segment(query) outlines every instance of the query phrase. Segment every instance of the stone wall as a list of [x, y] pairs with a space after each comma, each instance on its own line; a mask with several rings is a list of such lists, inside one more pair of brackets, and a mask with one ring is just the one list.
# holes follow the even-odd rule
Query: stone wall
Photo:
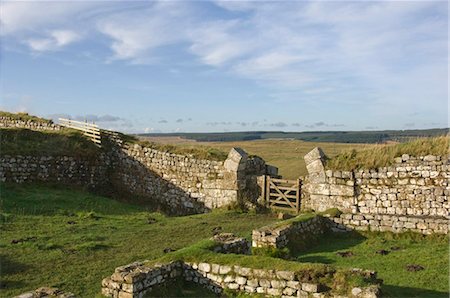
[[315, 216], [309, 219], [296, 221], [283, 225], [271, 225], [253, 230], [252, 235], [252, 247], [267, 247], [282, 248], [287, 246], [290, 241], [295, 239], [298, 242], [304, 241], [305, 244], [312, 237], [321, 235], [327, 231], [328, 227], [321, 216]]
[[[176, 278], [183, 278], [188, 281], [200, 284], [217, 294], [223, 293], [224, 288], [248, 293], [257, 293], [269, 296], [296, 297], [343, 297], [332, 293], [334, 289], [330, 289], [319, 283], [299, 280], [300, 272], [249, 268], [235, 265], [224, 265], [205, 262], [200, 263], [175, 261], [170, 263], [147, 266], [143, 263], [139, 262], [117, 268], [113, 274], [102, 281], [102, 294], [107, 297], [114, 297], [127, 298], [142, 297], [154, 287]], [[379, 288], [376, 284], [365, 288], [353, 288], [347, 297], [361, 297], [370, 298], [379, 296]], [[360, 274], [375, 279], [377, 273], [368, 271], [354, 270], [355, 274]]]
[[34, 130], [49, 130], [56, 131], [61, 129], [62, 127], [58, 125], [51, 122], [42, 122], [30, 120], [25, 121], [23, 120], [19, 120], [4, 116], [0, 116], [0, 128], [24, 128]]
[[64, 156], [10, 156], [8, 155], [0, 156], [0, 181], [5, 182], [21, 183], [28, 182], [58, 182], [68, 184], [88, 186], [95, 189], [107, 183], [108, 159], [103, 153], [96, 158], [87, 159], [87, 158]]
[[337, 225], [333, 225], [332, 230], [337, 232], [342, 231], [356, 230], [365, 231], [369, 230], [374, 231], [379, 231], [384, 232], [388, 231], [398, 233], [410, 231], [425, 234], [447, 234], [449, 222], [447, 218], [434, 217], [412, 216], [386, 215], [375, 215], [358, 213], [358, 214], [344, 213], [337, 217], [330, 217], [329, 219]]
[[264, 160], [257, 158], [249, 158], [246, 152], [238, 148], [233, 148], [224, 162], [220, 161], [203, 160], [188, 156], [159, 151], [136, 144], [131, 146], [116, 147], [113, 154], [115, 163], [112, 178], [113, 184], [128, 192], [162, 201], [169, 205], [170, 209], [182, 214], [202, 212], [210, 209], [224, 206], [243, 199], [255, 202], [259, 195], [259, 189], [256, 182], [258, 176], [266, 174], [266, 166]]
[[[224, 161], [203, 160], [190, 156], [174, 154], [136, 145], [122, 144], [112, 133], [104, 134], [104, 147], [100, 157], [91, 159], [80, 157], [56, 156], [0, 156], [0, 180], [4, 182], [13, 182], [18, 183], [38, 181], [57, 182], [89, 186], [95, 188], [99, 185], [108, 185], [109, 192], [113, 192], [123, 195], [136, 196], [171, 214], [189, 214], [203, 212], [237, 202], [247, 202], [256, 203], [260, 191], [256, 181], [258, 176], [268, 173], [277, 174], [277, 168], [266, 165], [261, 158], [255, 157], [249, 158], [246, 152], [236, 147], [230, 151], [228, 158]], [[57, 130], [59, 126], [42, 122], [27, 122], [8, 119], [3, 119], [3, 126], [27, 128], [38, 130], [52, 129]]]
[[[326, 157], [320, 148], [316, 148], [305, 156], [308, 173], [302, 191], [302, 210], [311, 209], [321, 211], [331, 208], [337, 208], [344, 212], [365, 216], [369, 221], [369, 227], [374, 230], [384, 229], [389, 222], [397, 222], [398, 227], [393, 227], [389, 230], [398, 231], [408, 229], [429, 233], [428, 229], [422, 223], [431, 228], [431, 231], [448, 232], [448, 228], [442, 229], [441, 221], [449, 219], [450, 205], [449, 199], [450, 189], [449, 183], [450, 173], [448, 157], [432, 156], [413, 157], [406, 155], [397, 158], [392, 166], [369, 170], [347, 171], [326, 170], [324, 165]], [[380, 221], [370, 216], [384, 216], [390, 220], [384, 220], [386, 224], [376, 224]], [[411, 217], [411, 220], [399, 220], [405, 217]], [[434, 224], [438, 224], [440, 228], [434, 228]], [[403, 222], [409, 222], [406, 226]]]

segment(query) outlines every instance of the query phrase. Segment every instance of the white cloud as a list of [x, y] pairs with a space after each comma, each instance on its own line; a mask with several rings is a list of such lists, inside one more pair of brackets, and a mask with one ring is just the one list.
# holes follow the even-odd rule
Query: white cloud
[[[115, 59], [125, 60], [134, 63], [167, 63], [168, 69], [181, 69], [183, 73], [187, 73], [183, 67], [201, 64], [235, 76], [242, 77], [258, 82], [270, 91], [277, 100], [305, 100], [326, 103], [335, 101], [347, 104], [358, 104], [386, 113], [385, 104], [393, 102], [394, 113], [402, 109], [411, 109], [417, 107], [440, 110], [447, 97], [444, 89], [447, 65], [443, 60], [447, 56], [448, 40], [447, 25], [448, 13], [446, 3], [429, 1], [372, 1], [354, 2], [330, 1], [270, 2], [216, 1], [215, 14], [209, 14], [202, 2], [145, 2], [134, 4], [96, 1], [92, 2], [47, 3], [23, 2], [18, 3], [2, 2], [1, 10], [2, 33], [23, 40], [36, 52], [59, 49], [88, 36], [79, 33], [78, 26], [105, 36]], [[425, 103], [430, 101], [435, 103], [427, 107]], [[172, 60], [182, 60], [178, 65]]]
[[68, 18], [74, 20], [76, 15], [82, 12], [90, 9], [101, 4], [98, 2], [77, 1], [67, 2], [68, 1], [61, 2], [15, 1], [2, 1], [0, 4], [0, 13], [1, 35], [19, 34], [25, 31], [36, 31], [43, 27], [48, 26], [57, 25], [63, 23], [67, 23]]
[[127, 13], [103, 17], [100, 21], [97, 22], [97, 27], [99, 31], [113, 40], [111, 47], [115, 59], [130, 60], [136, 63], [145, 63], [154, 59], [151, 51], [156, 48], [172, 44], [183, 41], [185, 34], [186, 23], [189, 16], [183, 8], [183, 4], [165, 3], [148, 3], [145, 8]]
[[81, 39], [81, 36], [77, 33], [73, 31], [69, 30], [55, 30], [48, 33], [48, 37], [44, 38], [37, 38], [29, 39], [25, 41], [29, 46], [29, 47], [35, 51], [40, 51], [38, 52], [47, 51], [52, 51], [57, 50]]

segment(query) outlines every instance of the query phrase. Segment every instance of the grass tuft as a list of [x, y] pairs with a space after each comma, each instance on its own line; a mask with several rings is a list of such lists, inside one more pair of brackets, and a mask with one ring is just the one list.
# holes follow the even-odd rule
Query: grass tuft
[[417, 157], [429, 155], [446, 156], [449, 152], [450, 137], [446, 136], [430, 138], [420, 138], [410, 142], [398, 144], [380, 145], [372, 146], [371, 148], [357, 151], [355, 149], [340, 154], [330, 159], [326, 163], [327, 169], [343, 170], [347, 171], [361, 169], [374, 169], [388, 166], [394, 163], [394, 158], [406, 154]]

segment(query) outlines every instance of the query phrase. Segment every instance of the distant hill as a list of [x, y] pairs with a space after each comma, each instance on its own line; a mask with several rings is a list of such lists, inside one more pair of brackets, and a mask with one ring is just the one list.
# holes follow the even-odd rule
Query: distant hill
[[433, 137], [447, 135], [450, 130], [447, 128], [438, 128], [434, 129], [414, 130], [396, 130], [374, 131], [326, 131], [304, 132], [263, 131], [235, 132], [213, 133], [174, 133], [160, 134], [152, 133], [138, 134], [138, 136], [172, 136], [204, 142], [216, 142], [239, 141], [265, 139], [293, 139], [306, 141], [323, 142], [350, 143], [384, 143], [392, 141], [395, 142], [403, 142], [420, 137]]

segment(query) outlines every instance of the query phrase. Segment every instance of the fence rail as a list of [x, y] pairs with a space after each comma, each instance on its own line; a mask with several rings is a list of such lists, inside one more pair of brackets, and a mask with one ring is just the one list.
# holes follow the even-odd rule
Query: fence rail
[[300, 206], [301, 188], [302, 183], [301, 179], [293, 180], [280, 179], [272, 178], [269, 176], [264, 176], [263, 179], [262, 197], [263, 197], [268, 207], [272, 209], [277, 209], [281, 210], [292, 211], [298, 214], [300, 210]]
[[88, 137], [90, 140], [99, 145], [101, 145], [101, 133], [99, 127], [98, 129], [98, 125], [85, 122], [82, 122], [69, 119], [59, 118], [59, 124], [62, 126], [82, 131], [84, 135]]

